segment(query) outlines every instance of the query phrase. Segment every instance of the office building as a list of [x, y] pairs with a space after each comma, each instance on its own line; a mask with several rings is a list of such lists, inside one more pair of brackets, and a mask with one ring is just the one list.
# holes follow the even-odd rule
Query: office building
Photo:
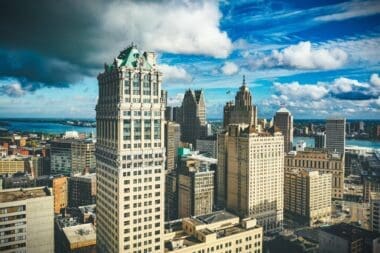
[[314, 136], [315, 142], [315, 148], [322, 149], [326, 148], [326, 134], [323, 132], [319, 132]]
[[321, 150], [305, 149], [305, 151], [293, 151], [288, 153], [285, 157], [285, 171], [290, 171], [294, 169], [312, 169], [317, 170], [322, 173], [328, 173], [332, 174], [331, 196], [335, 199], [343, 199], [344, 187], [344, 160], [341, 154], [337, 153], [331, 153], [326, 150]]
[[36, 156], [28, 157], [25, 161], [25, 170], [34, 178], [44, 175], [44, 173], [45, 167], [44, 169], [45, 164], [44, 157], [38, 155]]
[[257, 219], [257, 223], [264, 228], [264, 232], [274, 232], [282, 230], [283, 216], [284, 162], [284, 152], [283, 148], [284, 144], [283, 136], [279, 131], [272, 134], [265, 132], [257, 132], [253, 126], [248, 127], [244, 127], [237, 125], [229, 125], [226, 132], [219, 134], [218, 139], [218, 155], [217, 184], [218, 198], [218, 208], [224, 205], [219, 202], [224, 202], [227, 209], [235, 213], [241, 217], [251, 217]]
[[51, 174], [61, 174], [69, 176], [74, 174], [81, 173], [84, 169], [88, 169], [93, 170], [95, 167], [95, 143], [92, 141], [72, 139], [63, 139], [52, 141], [50, 144]]
[[178, 218], [178, 201], [177, 180], [177, 171], [172, 171], [166, 174], [165, 187], [165, 221], [167, 221], [174, 220]]
[[39, 187], [37, 188], [15, 189], [4, 190], [0, 191], [0, 252], [17, 252], [40, 253], [49, 253], [54, 252], [54, 215], [53, 196], [47, 188]]
[[182, 253], [207, 252], [223, 253], [228, 252], [262, 252], [263, 242], [263, 228], [257, 225], [255, 219], [246, 219], [240, 220], [239, 217], [224, 211], [218, 211], [211, 214], [188, 218], [183, 219], [176, 224], [172, 222], [166, 224], [167, 227], [165, 235], [165, 252]]
[[96, 109], [97, 131], [96, 157], [97, 165], [96, 169], [97, 177], [97, 246], [100, 252], [164, 252], [163, 236], [164, 228], [164, 195], [165, 173], [164, 120], [165, 103], [166, 99], [161, 89], [162, 75], [157, 68], [155, 53], [149, 52], [140, 53], [134, 44], [121, 52], [111, 65], [105, 65], [104, 72], [98, 75], [99, 91], [99, 97]]
[[69, 206], [72, 207], [78, 207], [78, 206], [94, 204], [96, 203], [96, 173], [90, 173], [86, 174], [80, 174], [72, 176], [68, 179], [69, 185]]
[[197, 149], [200, 153], [210, 157], [215, 158], [217, 157], [217, 137], [215, 134], [214, 136], [210, 136], [205, 138], [199, 139], [196, 140], [196, 151]]
[[18, 156], [12, 155], [13, 156], [8, 156], [1, 158], [0, 159], [0, 175], [10, 174], [14, 174], [20, 172], [24, 172], [25, 170], [25, 160], [26, 158], [22, 156]]
[[179, 218], [202, 215], [210, 213], [213, 211], [214, 199], [214, 175], [215, 167], [217, 162], [216, 159], [206, 157], [201, 155], [193, 154], [186, 156], [181, 159], [178, 171], [178, 212]]
[[318, 239], [319, 243], [319, 252], [322, 253], [340, 252], [355, 253], [359, 252], [374, 253], [380, 252], [380, 234], [378, 233], [369, 231], [349, 224], [344, 223], [340, 223], [331, 226], [320, 228]]
[[370, 228], [372, 231], [380, 233], [380, 193], [376, 192], [370, 194], [370, 216], [369, 218]]
[[203, 90], [194, 90], [188, 89], [185, 93], [182, 103], [179, 117], [177, 120], [181, 127], [181, 141], [191, 143], [194, 147], [196, 142], [195, 140], [207, 135], [206, 116], [205, 101], [204, 94]]
[[257, 109], [255, 105], [253, 105], [252, 96], [248, 86], [246, 84], [245, 80], [245, 76], [243, 76], [243, 81], [242, 85], [237, 93], [235, 97], [235, 104], [231, 101], [226, 103], [224, 107], [224, 112], [223, 125], [226, 129], [229, 124], [243, 124], [257, 126]]
[[345, 133], [346, 119], [344, 118], [330, 118], [332, 119], [327, 119], [326, 124], [326, 148], [331, 152], [337, 152], [344, 155], [345, 147]]
[[63, 176], [58, 176], [60, 177], [55, 177], [51, 179], [51, 187], [53, 192], [54, 200], [54, 211], [55, 215], [60, 213], [62, 209], [66, 208], [68, 205], [68, 181], [67, 177]]
[[294, 221], [297, 223], [309, 226], [314, 226], [323, 223], [330, 222], [331, 216], [331, 174], [323, 174], [317, 170], [305, 169], [296, 169], [285, 172], [284, 185], [284, 203], [285, 217]]
[[276, 113], [274, 117], [274, 127], [279, 129], [282, 133], [284, 137], [284, 150], [285, 154], [292, 150], [293, 144], [293, 117], [291, 113], [286, 108], [282, 107]]
[[169, 172], [176, 169], [177, 165], [178, 155], [178, 149], [180, 145], [181, 132], [179, 124], [174, 122], [166, 121], [165, 124], [165, 132], [164, 136], [165, 140], [166, 156], [166, 165], [165, 169]]

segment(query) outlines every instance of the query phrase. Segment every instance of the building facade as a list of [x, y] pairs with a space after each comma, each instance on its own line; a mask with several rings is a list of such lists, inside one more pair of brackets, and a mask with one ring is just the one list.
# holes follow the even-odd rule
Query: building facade
[[68, 179], [69, 187], [68, 186], [69, 192], [69, 206], [72, 207], [78, 207], [78, 206], [94, 204], [96, 203], [96, 173], [88, 173], [90, 174], [74, 175]]
[[315, 142], [315, 148], [323, 149], [326, 148], [326, 134], [323, 132], [319, 132], [314, 136]]
[[176, 169], [177, 165], [178, 155], [178, 149], [180, 145], [180, 141], [181, 135], [180, 125], [177, 123], [169, 121], [165, 121], [165, 132], [164, 136], [165, 140], [166, 156], [166, 166], [165, 168], [167, 172], [169, 172]]
[[225, 104], [224, 108], [224, 112], [223, 125], [225, 129], [230, 124], [244, 124], [257, 126], [257, 110], [256, 106], [252, 104], [252, 96], [250, 91], [245, 81], [245, 76], [243, 76], [243, 81], [242, 85], [239, 89], [235, 97], [235, 105], [232, 101]]
[[179, 218], [183, 218], [193, 216], [204, 215], [212, 212], [214, 203], [214, 170], [210, 167], [216, 165], [216, 159], [209, 158], [199, 155], [192, 155], [182, 158], [178, 172], [178, 212]]
[[336, 153], [331, 153], [326, 150], [321, 150], [305, 149], [305, 151], [293, 151], [289, 153], [285, 156], [285, 171], [291, 171], [294, 169], [312, 169], [317, 170], [322, 173], [327, 173], [332, 174], [331, 197], [335, 199], [343, 199], [344, 187], [344, 159], [342, 154]]
[[346, 131], [345, 133], [346, 120], [345, 118], [339, 119], [341, 118], [330, 118], [332, 119], [327, 119], [326, 124], [326, 148], [331, 152], [339, 152], [339, 153], [344, 155], [345, 149], [345, 137]]
[[378, 193], [374, 192], [376, 193], [371, 193], [370, 198], [370, 216], [369, 218], [370, 228], [372, 231], [380, 233], [380, 193]]
[[217, 157], [217, 140], [216, 136], [209, 136], [209, 137], [196, 140], [196, 148], [200, 153], [205, 154], [205, 155], [210, 157], [215, 158]]
[[62, 139], [60, 140], [52, 141], [50, 145], [51, 174], [61, 174], [69, 176], [75, 174], [80, 173], [86, 169], [94, 169], [96, 165], [95, 158], [95, 143], [91, 141], [72, 139]]
[[330, 221], [331, 217], [331, 174], [323, 174], [316, 170], [304, 169], [296, 169], [294, 170], [285, 172], [284, 185], [284, 203], [285, 217], [293, 220], [296, 222], [310, 226], [318, 225], [318, 223], [326, 223]]
[[284, 152], [287, 153], [292, 150], [293, 146], [293, 117], [291, 113], [286, 108], [282, 107], [276, 113], [274, 117], [274, 127], [279, 129], [282, 133], [284, 137]]
[[49, 189], [41, 187], [36, 188], [16, 189], [3, 190], [0, 192], [0, 252], [17, 252], [40, 253], [49, 253], [54, 252], [54, 212], [53, 197]]
[[64, 207], [65, 209], [68, 205], [68, 178], [64, 176], [59, 176], [61, 177], [56, 177], [51, 179], [51, 185], [53, 193], [54, 199], [54, 212], [55, 214], [59, 214]]
[[165, 98], [161, 89], [162, 75], [157, 68], [155, 53], [149, 52], [140, 53], [136, 46], [132, 45], [121, 52], [111, 65], [105, 65], [104, 72], [98, 75], [99, 91], [99, 97], [96, 109], [97, 133], [96, 153], [97, 193], [97, 247], [102, 252], [130, 252], [134, 253], [153, 252], [164, 252], [163, 236], [164, 226], [164, 193], [165, 171], [164, 122]]
[[[235, 213], [241, 217], [251, 217], [257, 219], [257, 223], [264, 228], [264, 232], [274, 232], [282, 230], [283, 220], [284, 161], [283, 137], [281, 133], [277, 132], [273, 134], [266, 132], [257, 132], [253, 126], [245, 128], [239, 125], [229, 125], [227, 132], [219, 135], [218, 143], [220, 141], [218, 156], [217, 182], [218, 192], [225, 193], [225, 205], [227, 209]], [[222, 199], [218, 196], [218, 200]]]
[[0, 175], [10, 174], [14, 174], [18, 172], [24, 172], [25, 170], [25, 157], [17, 156], [6, 156], [8, 157], [1, 158], [0, 161]]

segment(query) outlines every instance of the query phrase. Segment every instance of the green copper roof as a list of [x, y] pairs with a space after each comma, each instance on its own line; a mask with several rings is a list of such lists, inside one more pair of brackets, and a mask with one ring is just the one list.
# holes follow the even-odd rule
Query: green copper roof
[[132, 44], [131, 46], [120, 52], [119, 56], [116, 58], [120, 61], [117, 62], [118, 67], [123, 67], [123, 66], [136, 68], [137, 67], [141, 67], [145, 69], [151, 69], [152, 67], [148, 62], [145, 56], [145, 54], [140, 54], [140, 53], [136, 47], [136, 46]]

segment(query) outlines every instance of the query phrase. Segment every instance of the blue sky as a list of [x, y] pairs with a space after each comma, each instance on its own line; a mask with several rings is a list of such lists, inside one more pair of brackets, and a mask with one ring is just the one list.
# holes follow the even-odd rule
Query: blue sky
[[169, 93], [169, 105], [179, 105], [185, 90], [203, 88], [206, 94], [207, 114], [208, 118], [221, 118], [224, 104], [229, 100], [233, 100], [235, 91], [241, 84], [244, 74], [253, 95], [253, 101], [258, 107], [259, 117], [271, 118], [282, 103], [298, 118], [325, 118], [332, 114], [338, 114], [351, 118], [380, 119], [380, 1], [169, 1], [71, 1], [64, 4], [45, 0], [27, 2], [17, 1], [3, 1], [0, 5], [0, 117], [94, 117], [97, 97], [97, 75], [102, 69], [104, 62], [112, 62], [119, 52], [133, 41], [143, 50], [156, 51], [161, 70], [164, 74], [163, 86]]

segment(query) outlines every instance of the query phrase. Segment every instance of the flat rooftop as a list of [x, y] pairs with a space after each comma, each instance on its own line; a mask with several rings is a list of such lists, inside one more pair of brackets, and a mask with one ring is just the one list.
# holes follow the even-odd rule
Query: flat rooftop
[[51, 196], [50, 192], [47, 188], [43, 187], [39, 187], [37, 188], [26, 188], [24, 189], [22, 188], [3, 190], [0, 191], [0, 203], [4, 203], [9, 202], [24, 200], [34, 198], [44, 197], [47, 196]]
[[95, 246], [96, 240], [96, 231], [94, 227], [91, 223], [87, 223], [89, 224], [82, 224], [63, 228], [63, 231], [70, 244], [81, 244], [87, 242], [91, 243], [92, 241]]
[[209, 214], [197, 216], [196, 219], [197, 219], [206, 224], [210, 224], [222, 221], [227, 220], [234, 218], [237, 218], [238, 216], [232, 214], [226, 211], [217, 211]]
[[345, 239], [352, 242], [363, 238], [368, 239], [372, 239], [379, 238], [380, 234], [376, 232], [374, 232], [357, 227], [354, 226], [346, 223], [341, 223], [339, 224], [338, 224], [327, 227], [322, 228], [322, 231]]

